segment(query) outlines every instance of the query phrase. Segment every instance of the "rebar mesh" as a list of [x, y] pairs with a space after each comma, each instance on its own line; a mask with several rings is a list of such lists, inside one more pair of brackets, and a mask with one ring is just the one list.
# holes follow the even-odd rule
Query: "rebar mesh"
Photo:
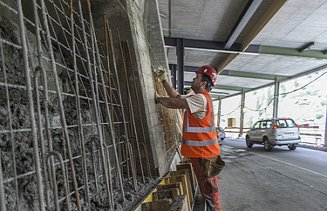
[[0, 0], [0, 124], [0, 210], [73, 210], [124, 209], [145, 190], [144, 184], [153, 182], [143, 174], [151, 175], [145, 140], [139, 141], [136, 129], [130, 93], [126, 95], [130, 104], [123, 105], [121, 89], [123, 85], [119, 83], [114, 55], [119, 52], [127, 64], [129, 54], [128, 44], [123, 45], [118, 50], [113, 48], [109, 23], [105, 20], [106, 38], [107, 42], [105, 46], [99, 45], [94, 28], [89, 1], [39, 0], [28, 1], [14, 0]]

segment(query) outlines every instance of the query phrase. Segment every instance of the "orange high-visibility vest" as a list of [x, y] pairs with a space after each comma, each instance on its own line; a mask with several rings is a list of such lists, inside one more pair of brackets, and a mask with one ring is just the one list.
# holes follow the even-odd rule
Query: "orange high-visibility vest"
[[182, 142], [181, 151], [182, 155], [189, 158], [209, 158], [217, 156], [220, 154], [220, 149], [219, 144], [217, 138], [217, 134], [216, 129], [214, 125], [214, 120], [213, 105], [211, 97], [208, 91], [205, 91], [201, 93], [206, 97], [207, 101], [207, 112], [206, 116], [202, 119], [198, 119], [193, 116], [189, 109], [186, 109], [184, 113], [183, 130], [183, 138]]

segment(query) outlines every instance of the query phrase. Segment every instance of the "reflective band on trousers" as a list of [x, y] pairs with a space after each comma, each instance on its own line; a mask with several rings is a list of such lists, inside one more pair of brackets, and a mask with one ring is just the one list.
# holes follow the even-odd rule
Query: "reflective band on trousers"
[[212, 140], [207, 140], [199, 141], [187, 140], [183, 140], [183, 144], [190, 146], [207, 146], [212, 145], [218, 143], [218, 140], [216, 139]]

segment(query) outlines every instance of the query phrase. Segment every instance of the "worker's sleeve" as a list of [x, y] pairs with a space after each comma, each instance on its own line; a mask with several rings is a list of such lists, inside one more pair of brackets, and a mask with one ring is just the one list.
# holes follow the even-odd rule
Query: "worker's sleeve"
[[197, 118], [201, 119], [205, 117], [207, 110], [207, 100], [205, 96], [201, 94], [196, 94], [189, 96], [185, 98], [189, 107], [191, 113]]

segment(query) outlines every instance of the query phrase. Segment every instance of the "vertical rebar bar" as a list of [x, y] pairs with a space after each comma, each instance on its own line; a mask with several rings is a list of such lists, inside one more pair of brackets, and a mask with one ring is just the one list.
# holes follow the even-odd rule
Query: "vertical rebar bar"
[[[106, 55], [107, 65], [107, 69], [110, 70], [110, 66], [109, 51], [109, 37], [108, 39], [109, 33], [108, 35], [109, 29], [108, 20], [106, 16], [103, 16], [104, 26], [105, 43], [106, 49]], [[114, 123], [114, 110], [113, 105], [112, 84], [112, 80], [111, 75], [113, 74], [109, 71], [108, 70], [108, 74], [109, 90], [109, 94], [111, 115], [112, 123]]]
[[[96, 162], [96, 157], [94, 152], [96, 151], [95, 148], [95, 140], [92, 140], [91, 155], [91, 160], [93, 169], [94, 177], [95, 185], [96, 193], [100, 192], [99, 191], [98, 182], [98, 177], [96, 164], [95, 160]], [[98, 197], [98, 195], [95, 196]]]
[[15, 143], [12, 125], [13, 125], [11, 110], [10, 105], [10, 101], [9, 90], [8, 86], [6, 69], [5, 62], [3, 47], [1, 39], [0, 41], [0, 47], [1, 59], [1, 63], [2, 69], [4, 73], [4, 80], [6, 92], [7, 104], [8, 113], [9, 123], [10, 136], [11, 148], [12, 157], [13, 167], [14, 178], [15, 190], [16, 202], [18, 211], [20, 208], [18, 190], [17, 171], [16, 167], [15, 150]]
[[4, 185], [3, 180], [2, 165], [2, 152], [0, 147], [0, 210], [2, 211], [6, 211], [6, 203], [5, 198]]
[[[118, 76], [118, 72], [116, 62], [116, 60], [114, 48], [112, 34], [110, 30], [108, 31], [109, 35], [110, 52], [112, 56], [113, 67], [115, 76], [115, 79], [117, 83], [117, 87], [119, 99], [119, 102], [121, 110], [122, 119], [124, 131], [124, 136], [126, 137], [126, 141], [128, 138], [128, 132], [126, 124], [126, 119], [124, 111], [124, 107], [122, 99], [122, 95], [120, 87], [120, 84]], [[108, 29], [109, 27], [109, 22], [108, 24]]]
[[[121, 186], [121, 188], [123, 188], [121, 175], [121, 171], [119, 166], [119, 162], [117, 153], [116, 144], [116, 137], [115, 132], [113, 126], [114, 122], [112, 120], [112, 113], [110, 112], [109, 105], [107, 90], [105, 86], [105, 82], [102, 69], [101, 70], [101, 65], [99, 66], [100, 72], [99, 70], [100, 75], [100, 79], [102, 84], [102, 90], [104, 95], [105, 107], [107, 115], [110, 131], [111, 137], [113, 144], [115, 159], [117, 164], [117, 170], [119, 173], [119, 179]], [[95, 46], [96, 48], [96, 52], [99, 65], [101, 62], [98, 45], [96, 44]], [[96, 43], [97, 43], [97, 38], [96, 40], [95, 31], [93, 27], [93, 34], [95, 42]], [[91, 18], [91, 26], [94, 27], [93, 25], [93, 21]], [[110, 70], [108, 68], [108, 74], [110, 74]], [[112, 88], [110, 87], [109, 87], [110, 89]]]
[[79, 88], [79, 80], [77, 66], [76, 58], [75, 45], [75, 25], [73, 9], [73, 2], [74, 1], [70, 0], [70, 17], [72, 44], [73, 67], [75, 79], [75, 87], [77, 114], [78, 129], [79, 139], [81, 147], [82, 163], [84, 177], [83, 177], [85, 188], [84, 187], [86, 204], [87, 208], [90, 204], [89, 192], [88, 175], [86, 162], [85, 151], [85, 145], [84, 147], [85, 142], [84, 137], [82, 123], [82, 116], [80, 99]]
[[36, 125], [34, 117], [34, 109], [32, 89], [32, 85], [30, 75], [30, 70], [29, 66], [28, 57], [26, 37], [24, 21], [24, 17], [22, 8], [22, 4], [21, 0], [17, 0], [17, 4], [19, 20], [19, 24], [21, 40], [22, 48], [23, 54], [22, 52], [24, 62], [25, 76], [27, 92], [29, 108], [30, 112], [30, 118], [31, 130], [33, 142], [33, 147], [35, 163], [35, 168], [37, 183], [38, 194], [39, 204], [39, 210], [41, 211], [45, 210], [44, 198], [41, 169], [39, 154], [37, 136]]
[[110, 196], [111, 204], [114, 205], [113, 189], [113, 186], [111, 182], [112, 178], [111, 170], [112, 168], [111, 169], [110, 155], [108, 146], [107, 146], [104, 144], [106, 155], [107, 156], [108, 168], [109, 171], [108, 171], [110, 182], [110, 190], [111, 194]]
[[[95, 35], [92, 17], [90, 1], [88, 0], [87, 1], [88, 11], [90, 18], [90, 27], [91, 45], [93, 62], [94, 72], [94, 80], [95, 86], [93, 83], [93, 76], [90, 64], [88, 66], [89, 75], [92, 94], [94, 108], [95, 112], [97, 129], [99, 137], [99, 145], [101, 157], [101, 161], [103, 169], [103, 174], [104, 178], [110, 206], [110, 207], [114, 206], [111, 204], [110, 195], [110, 188], [108, 175], [108, 171], [105, 157], [103, 144], [104, 144], [102, 129], [100, 118], [100, 111], [101, 113], [99, 102], [99, 96], [97, 72], [96, 57], [95, 52], [96, 40], [94, 39], [94, 35]], [[101, 72], [100, 64], [98, 64], [98, 68]], [[86, 49], [88, 52], [87, 45], [85, 45]]]
[[[61, 166], [63, 178], [63, 183], [65, 196], [66, 200], [67, 210], [70, 211], [71, 209], [71, 203], [68, 188], [68, 184], [67, 173], [65, 172], [65, 168], [63, 159], [60, 153], [56, 151], [50, 151], [46, 159], [48, 163], [48, 165], [51, 165], [50, 162], [49, 158], [52, 157], [57, 157]], [[56, 183], [52, 185], [54, 185], [54, 186], [58, 186], [57, 185]], [[58, 203], [58, 202], [59, 201], [55, 202]]]
[[35, 70], [34, 90], [36, 101], [37, 113], [37, 117], [38, 123], [37, 121], [38, 130], [40, 138], [41, 153], [42, 159], [43, 170], [45, 187], [46, 197], [46, 204], [48, 208], [50, 205], [50, 198], [48, 190], [49, 190], [48, 185], [47, 166], [46, 168], [45, 152], [44, 139], [42, 125], [42, 118], [40, 100], [39, 88], [39, 84], [38, 80], [40, 72], [39, 65]]
[[63, 105], [63, 101], [60, 88], [59, 80], [54, 55], [51, 41], [51, 37], [48, 24], [46, 11], [45, 10], [45, 4], [44, 0], [41, 0], [41, 7], [43, 18], [43, 23], [45, 28], [47, 40], [50, 54], [51, 64], [52, 70], [54, 74], [55, 83], [57, 95], [59, 103], [60, 111], [61, 122], [64, 134], [64, 137], [67, 143], [68, 154], [70, 167], [71, 169], [72, 176], [72, 180], [74, 188], [76, 200], [77, 210], [81, 211], [80, 196], [79, 196], [77, 180], [76, 179], [75, 169], [74, 162], [72, 158], [72, 154], [70, 140], [68, 132], [67, 126], [64, 109]]
[[143, 119], [141, 115], [142, 114], [140, 102], [139, 98], [138, 91], [136, 84], [135, 69], [133, 68], [132, 61], [131, 53], [128, 41], [126, 41], [126, 45], [127, 49], [129, 63], [132, 70], [132, 79], [134, 87], [134, 90], [136, 97], [138, 107], [138, 111], [140, 116], [141, 125], [141, 129], [143, 138], [144, 146], [145, 157], [147, 166], [148, 173], [151, 178], [152, 176], [149, 160], [147, 142], [145, 134], [144, 125]]
[[124, 72], [127, 90], [127, 96], [130, 103], [129, 103], [131, 115], [132, 126], [134, 130], [135, 137], [137, 148], [139, 159], [141, 173], [143, 181], [143, 183], [145, 183], [145, 179], [144, 175], [143, 168], [142, 160], [140, 151], [138, 138], [136, 128], [134, 115], [133, 106], [131, 98], [131, 94], [129, 86], [129, 82], [127, 74], [127, 69], [125, 60], [125, 56], [123, 51], [123, 47], [122, 45], [119, 31], [117, 29], [118, 36], [118, 40], [120, 48], [120, 52], [122, 63], [123, 68]]
[[[41, 112], [38, 81], [38, 75], [40, 74], [40, 70], [39, 72], [37, 67], [35, 73], [35, 91], [37, 104], [38, 124], [40, 139], [42, 159], [44, 178], [46, 197], [46, 202], [48, 209], [50, 205], [50, 200], [48, 182], [48, 174], [46, 166], [45, 155], [44, 138], [42, 129]], [[42, 55], [41, 56], [42, 51], [40, 33], [39, 21], [37, 9], [37, 4], [36, 0], [33, 0], [33, 11], [34, 13], [35, 31], [37, 43], [37, 51], [38, 67], [42, 68], [42, 63], [41, 59]]]

